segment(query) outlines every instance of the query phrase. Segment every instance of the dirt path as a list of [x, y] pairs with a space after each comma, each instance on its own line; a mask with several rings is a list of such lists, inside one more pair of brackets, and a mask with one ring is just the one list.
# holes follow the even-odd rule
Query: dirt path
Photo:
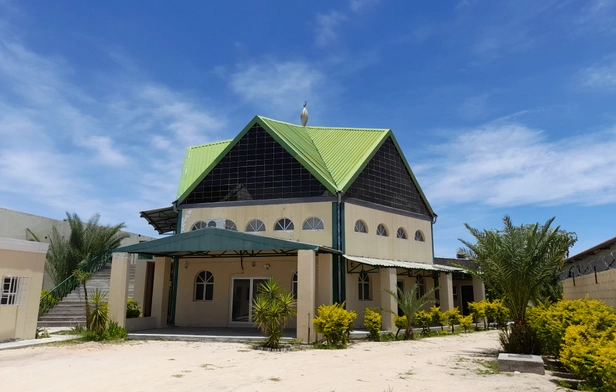
[[429, 391], [556, 391], [558, 387], [549, 371], [543, 376], [531, 374], [485, 374], [491, 370], [483, 364], [494, 361], [498, 344], [498, 334], [494, 331], [455, 336], [424, 339], [419, 341], [374, 343], [358, 343], [345, 350], [319, 350], [309, 349], [291, 352], [274, 353], [255, 350], [244, 344], [228, 343], [154, 342], [129, 342], [118, 344], [87, 343], [52, 347], [42, 346], [0, 352], [0, 390], [5, 391], [200, 391]]

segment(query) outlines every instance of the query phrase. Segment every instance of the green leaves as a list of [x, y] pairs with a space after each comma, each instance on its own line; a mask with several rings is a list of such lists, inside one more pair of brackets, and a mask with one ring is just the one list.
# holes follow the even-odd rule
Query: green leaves
[[[403, 292], [399, 287], [397, 292], [385, 289], [383, 291], [393, 297], [407, 319], [407, 324], [405, 330], [405, 340], [412, 339], [413, 337], [413, 333], [412, 324], [414, 324], [416, 312], [425, 305], [437, 301], [431, 295], [434, 290], [433, 288], [420, 297], [418, 297], [417, 292], [419, 286], [416, 284], [411, 287], [410, 291]], [[390, 309], [381, 309], [394, 314], [396, 313]]]
[[258, 289], [258, 294], [253, 303], [253, 320], [255, 325], [266, 335], [264, 346], [273, 349], [278, 348], [280, 340], [289, 317], [296, 315], [296, 302], [292, 295], [273, 280], [269, 279], [260, 285]]

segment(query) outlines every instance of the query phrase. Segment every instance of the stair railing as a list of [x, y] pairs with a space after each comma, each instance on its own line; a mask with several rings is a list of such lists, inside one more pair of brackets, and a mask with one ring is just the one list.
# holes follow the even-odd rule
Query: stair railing
[[[38, 316], [39, 318], [45, 314], [76, 288], [79, 286], [79, 282], [73, 274], [72, 274], [55, 287], [47, 292], [40, 298], [39, 311]], [[100, 255], [88, 261], [80, 270], [94, 274], [113, 259], [111, 250], [107, 250]]]

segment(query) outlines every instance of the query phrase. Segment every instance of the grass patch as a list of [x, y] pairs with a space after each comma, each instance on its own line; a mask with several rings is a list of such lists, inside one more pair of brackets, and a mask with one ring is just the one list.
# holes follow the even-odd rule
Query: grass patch
[[474, 359], [473, 362], [480, 365], [484, 368], [477, 369], [474, 371], [478, 374], [482, 375], [497, 374], [499, 373], [497, 361], [492, 360], [478, 359]]
[[175, 374], [171, 376], [175, 378], [181, 378], [185, 376], [182, 374]]
[[415, 374], [414, 373], [412, 370], [410, 370], [408, 371], [403, 373], [399, 373], [398, 376], [401, 379], [406, 379]]
[[282, 381], [281, 380], [281, 379], [277, 377], [272, 377], [268, 379], [271, 381], [278, 382]]

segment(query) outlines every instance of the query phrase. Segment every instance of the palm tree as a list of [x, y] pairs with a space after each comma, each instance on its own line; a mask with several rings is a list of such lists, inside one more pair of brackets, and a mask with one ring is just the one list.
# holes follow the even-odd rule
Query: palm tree
[[280, 340], [289, 317], [296, 315], [296, 302], [292, 295], [273, 280], [269, 279], [260, 285], [257, 297], [253, 300], [253, 320], [255, 324], [266, 336], [264, 346], [273, 349], [278, 348]]
[[554, 281], [554, 276], [561, 271], [569, 249], [578, 239], [575, 233], [551, 227], [555, 218], [551, 218], [543, 225], [538, 223], [527, 225], [514, 226], [509, 216], [505, 216], [503, 220], [504, 226], [501, 230], [487, 230], [481, 231], [464, 224], [477, 242], [473, 243], [460, 239], [465, 247], [458, 250], [461, 255], [473, 261], [478, 269], [468, 271], [483, 280], [487, 287], [501, 294], [514, 322], [513, 334], [516, 329], [524, 334], [527, 329], [525, 320], [526, 310], [530, 302], [534, 304]]
[[[405, 335], [404, 340], [414, 339], [414, 334], [412, 325], [414, 324], [416, 313], [425, 305], [431, 303], [436, 302], [436, 299], [430, 296], [434, 290], [433, 288], [420, 297], [418, 294], [419, 285], [415, 284], [409, 291], [404, 292], [398, 287], [397, 292], [386, 289], [382, 290], [391, 296], [396, 300], [398, 306], [406, 318]], [[396, 315], [398, 315], [392, 309], [381, 309]]]

